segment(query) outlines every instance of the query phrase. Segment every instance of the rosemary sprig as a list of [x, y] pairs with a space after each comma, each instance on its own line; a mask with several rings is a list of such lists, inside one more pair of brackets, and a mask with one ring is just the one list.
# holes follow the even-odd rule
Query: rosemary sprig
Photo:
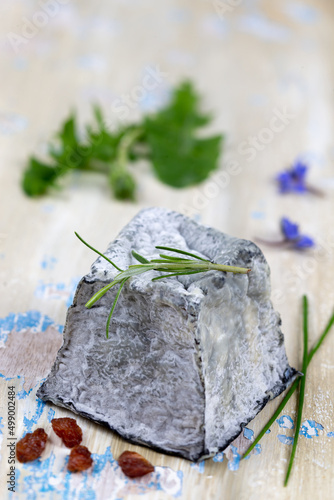
[[[297, 378], [292, 385], [277, 409], [274, 414], [260, 432], [257, 437], [250, 446], [243, 456], [243, 459], [247, 457], [259, 442], [263, 436], [269, 429], [278, 417], [299, 385], [300, 381], [300, 378]], [[310, 351], [308, 355], [307, 362], [307, 366], [309, 365], [314, 355], [320, 347], [323, 342], [331, 329], [334, 323], [334, 312], [328, 322], [323, 332], [314, 346]]]
[[106, 292], [119, 283], [120, 287], [117, 293], [108, 318], [106, 326], [106, 336], [109, 337], [109, 327], [112, 315], [121, 291], [126, 281], [132, 277], [142, 274], [149, 271], [158, 271], [167, 274], [153, 278], [152, 281], [168, 277], [194, 274], [214, 270], [243, 274], [249, 273], [250, 269], [240, 267], [218, 264], [212, 262], [192, 253], [170, 247], [158, 246], [154, 248], [166, 250], [179, 254], [186, 255], [193, 259], [180, 258], [162, 254], [159, 255], [160, 259], [155, 259], [149, 260], [144, 257], [133, 250], [131, 255], [141, 264], [131, 265], [126, 270], [122, 270], [112, 261], [103, 254], [90, 245], [80, 236], [75, 231], [75, 235], [89, 248], [95, 252], [120, 271], [115, 277], [113, 281], [94, 294], [86, 304], [86, 308], [91, 308]]

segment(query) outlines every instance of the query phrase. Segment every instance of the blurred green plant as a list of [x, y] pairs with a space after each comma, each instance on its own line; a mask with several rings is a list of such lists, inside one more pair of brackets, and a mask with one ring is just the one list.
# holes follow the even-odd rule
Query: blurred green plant
[[157, 177], [163, 182], [175, 188], [181, 188], [199, 183], [206, 179], [212, 171], [217, 168], [223, 136], [218, 135], [207, 138], [197, 138], [197, 130], [210, 123], [211, 116], [200, 111], [200, 99], [191, 82], [182, 82], [172, 93], [170, 102], [155, 114], [144, 116], [140, 123], [123, 126], [112, 132], [106, 127], [101, 108], [97, 106], [94, 107], [95, 124], [87, 126], [84, 139], [79, 138], [76, 116], [72, 113], [56, 136], [56, 142], [49, 145], [49, 161], [45, 162], [31, 156], [23, 175], [22, 188], [28, 196], [38, 196], [46, 194], [50, 188], [59, 187], [58, 179], [73, 169], [100, 172], [106, 175], [115, 198], [122, 200], [135, 200], [136, 183], [129, 169], [129, 164], [142, 158], [150, 162]]

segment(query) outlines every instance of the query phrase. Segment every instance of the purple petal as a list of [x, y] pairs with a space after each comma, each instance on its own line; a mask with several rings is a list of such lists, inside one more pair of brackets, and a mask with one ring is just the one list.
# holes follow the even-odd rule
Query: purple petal
[[298, 238], [299, 236], [299, 229], [298, 225], [291, 222], [288, 218], [284, 217], [281, 220], [281, 230], [286, 239], [290, 240], [294, 240]]
[[308, 168], [306, 165], [299, 161], [297, 161], [293, 166], [290, 171], [292, 177], [293, 177], [301, 182], [304, 182]]
[[315, 244], [314, 240], [311, 238], [305, 235], [301, 235], [299, 239], [296, 242], [294, 246], [298, 249], [301, 249], [313, 247]]
[[290, 176], [288, 172], [283, 172], [277, 176], [277, 180], [279, 184], [279, 188], [281, 193], [285, 193], [291, 191], [293, 188]]

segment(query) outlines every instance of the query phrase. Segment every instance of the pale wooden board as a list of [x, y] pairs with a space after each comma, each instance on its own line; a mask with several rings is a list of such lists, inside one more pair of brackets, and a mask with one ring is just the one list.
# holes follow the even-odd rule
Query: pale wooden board
[[[155, 205], [172, 208], [200, 217], [201, 221], [236, 236], [252, 239], [257, 235], [277, 235], [280, 216], [287, 215], [299, 222], [306, 233], [315, 237], [326, 249], [301, 254], [262, 247], [272, 269], [273, 302], [282, 315], [287, 351], [291, 365], [300, 367], [302, 350], [301, 337], [301, 295], [307, 293], [310, 299], [310, 334], [313, 341], [319, 334], [334, 307], [333, 264], [334, 232], [332, 223], [334, 178], [333, 171], [333, 6], [332, 2], [246, 1], [219, 13], [215, 7], [239, 2], [127, 1], [108, 2], [68, 1], [16, 54], [8, 41], [8, 32], [22, 33], [23, 17], [31, 18], [41, 9], [37, 1], [1, 0], [1, 42], [0, 149], [1, 153], [0, 286], [0, 319], [14, 313], [19, 318], [27, 311], [36, 310], [52, 319], [56, 325], [64, 325], [66, 306], [75, 280], [87, 272], [94, 256], [73, 237], [75, 230], [102, 249], [142, 207]], [[62, 192], [39, 200], [28, 200], [20, 190], [21, 173], [29, 153], [44, 151], [44, 144], [73, 107], [79, 109], [80, 123], [90, 117], [91, 102], [97, 100], [103, 105], [112, 123], [121, 116], [111, 110], [114, 100], [142, 85], [149, 65], [158, 65], [164, 74], [161, 81], [142, 103], [132, 97], [129, 119], [138, 117], [149, 100], [161, 102], [169, 88], [186, 76], [193, 78], [204, 97], [205, 105], [216, 114], [212, 130], [227, 132], [222, 166], [236, 161], [241, 173], [229, 176], [226, 186], [212, 179], [202, 186], [181, 191], [170, 189], [154, 179], [146, 164], [136, 166], [135, 173], [138, 183], [138, 203], [122, 203], [112, 200], [104, 180], [98, 176], [71, 176]], [[282, 487], [290, 447], [279, 442], [277, 434], [291, 436], [293, 432], [274, 423], [271, 434], [264, 437], [260, 454], [241, 464], [238, 471], [229, 471], [227, 457], [221, 464], [208, 460], [203, 470], [192, 467], [188, 462], [128, 444], [105, 429], [81, 418], [77, 418], [84, 431], [84, 443], [95, 453], [103, 455], [109, 445], [114, 458], [124, 449], [139, 450], [156, 465], [167, 467], [162, 490], [144, 480], [138, 483], [123, 483], [116, 464], [95, 475], [77, 476], [69, 481], [64, 472], [65, 450], [53, 434], [42, 460], [50, 460], [50, 469], [35, 474], [29, 487], [29, 477], [34, 469], [20, 466], [19, 498], [33, 498], [34, 488], [40, 498], [78, 497], [104, 499], [129, 498], [168, 499], [179, 470], [183, 473], [181, 499], [248, 499], [333, 498], [333, 472], [334, 439], [326, 436], [333, 430], [333, 399], [334, 339], [332, 335], [310, 365], [303, 421], [309, 419], [321, 423], [325, 429], [312, 439], [301, 438], [288, 490]], [[8, 468], [7, 431], [7, 386], [15, 385], [17, 392], [35, 387], [27, 396], [17, 400], [17, 437], [28, 427], [24, 417], [49, 430], [48, 404], [38, 418], [35, 394], [37, 382], [45, 376], [61, 340], [60, 335], [52, 325], [44, 334], [27, 331], [12, 332], [0, 352], [0, 373], [14, 379], [1, 382], [0, 400], [3, 431], [0, 489], [4, 491]], [[273, 181], [275, 174], [292, 163], [298, 155], [305, 155], [311, 168], [310, 181], [327, 191], [324, 199], [309, 196], [279, 196]], [[249, 137], [261, 135], [277, 112], [285, 109], [294, 117], [249, 161], [249, 154], [242, 153]], [[249, 426], [256, 433], [278, 405], [275, 400]], [[295, 403], [292, 399], [284, 414], [294, 416]], [[70, 415], [67, 411], [54, 407], [57, 416]], [[55, 289], [58, 283], [64, 283], [64, 290]], [[46, 259], [49, 263], [44, 270], [41, 264]]]

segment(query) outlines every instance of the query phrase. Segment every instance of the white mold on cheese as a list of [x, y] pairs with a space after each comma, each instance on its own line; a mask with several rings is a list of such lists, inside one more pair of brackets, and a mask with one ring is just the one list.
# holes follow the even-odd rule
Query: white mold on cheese
[[125, 284], [113, 315], [108, 341], [105, 334], [106, 321], [118, 287], [111, 290], [90, 309], [85, 309], [85, 303], [99, 289], [114, 278], [118, 271], [100, 257], [92, 266], [91, 272], [79, 282], [73, 305], [69, 308], [64, 333], [64, 341], [50, 374], [39, 390], [38, 396], [109, 427], [132, 442], [147, 445], [164, 452], [195, 460], [212, 455], [228, 446], [269, 400], [279, 395], [296, 376], [296, 371], [289, 366], [285, 351], [279, 316], [273, 309], [270, 299], [270, 270], [261, 250], [252, 242], [231, 237], [212, 228], [201, 225], [178, 213], [160, 208], [142, 210], [121, 232], [115, 241], [109, 245], [106, 255], [123, 269], [136, 262], [131, 253], [133, 249], [149, 259], [158, 256], [157, 244], [190, 251], [218, 263], [252, 268], [248, 276], [215, 271], [199, 274], [168, 278], [153, 283], [150, 279], [158, 274], [153, 271], [132, 278]]

